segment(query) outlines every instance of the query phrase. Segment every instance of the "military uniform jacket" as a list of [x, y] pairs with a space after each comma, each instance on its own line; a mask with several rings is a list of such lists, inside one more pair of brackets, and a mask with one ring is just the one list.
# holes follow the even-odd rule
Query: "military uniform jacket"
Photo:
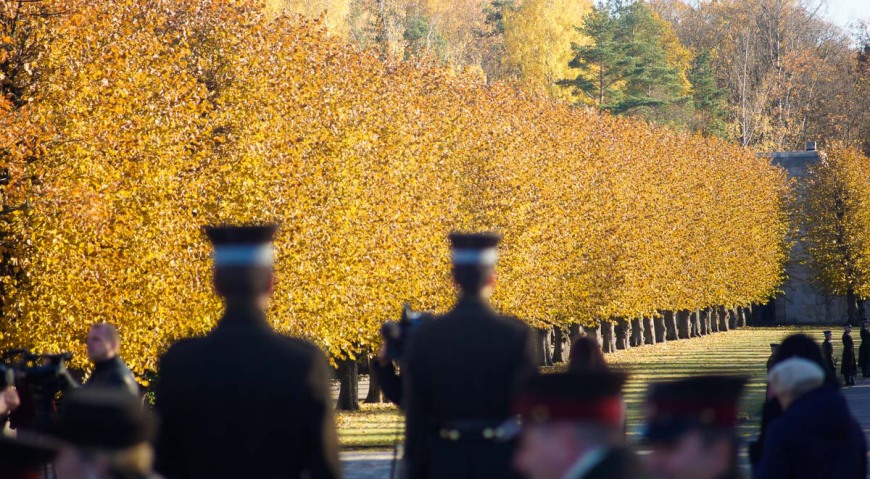
[[834, 356], [833, 346], [831, 342], [826, 339], [822, 344], [822, 350], [825, 363], [827, 368], [829, 369], [828, 374], [831, 375], [836, 375], [836, 369], [835, 365]]
[[853, 340], [850, 334], [844, 332], [842, 339], [844, 347], [842, 355], [841, 374], [845, 376], [854, 376], [857, 372], [854, 344]]
[[157, 444], [157, 470], [169, 479], [296, 478], [329, 479], [341, 477], [330, 387], [330, 372], [324, 355], [316, 346], [306, 341], [279, 335], [268, 326], [262, 312], [254, 308], [236, 307], [229, 309], [214, 330], [205, 337], [177, 342], [160, 360], [156, 404], [161, 421], [160, 433]]
[[113, 358], [95, 363], [94, 370], [85, 385], [86, 387], [94, 386], [125, 389], [133, 395], [138, 397], [140, 392], [139, 387], [132, 373], [120, 357], [116, 356]]
[[497, 423], [511, 416], [512, 404], [526, 380], [537, 372], [533, 354], [533, 334], [526, 325], [515, 319], [498, 315], [482, 299], [464, 298], [446, 315], [421, 324], [411, 339], [403, 372], [406, 421], [405, 476], [409, 479], [435, 479], [508, 478], [516, 476], [510, 465], [514, 444], [483, 439], [481, 435], [470, 434], [458, 440], [442, 437], [441, 431], [459, 423]]

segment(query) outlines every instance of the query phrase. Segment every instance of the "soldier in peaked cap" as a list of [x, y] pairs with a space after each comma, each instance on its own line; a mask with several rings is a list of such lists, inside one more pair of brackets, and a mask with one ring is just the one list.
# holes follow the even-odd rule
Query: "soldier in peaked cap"
[[646, 403], [646, 420], [644, 438], [651, 450], [647, 458], [647, 467], [654, 477], [661, 479], [731, 479], [739, 477], [737, 458], [738, 452], [738, 442], [736, 431], [739, 399], [747, 378], [723, 376], [700, 376], [651, 386]]
[[526, 380], [537, 373], [533, 357], [533, 336], [531, 330], [519, 320], [498, 314], [489, 306], [488, 299], [494, 284], [494, 268], [497, 261], [499, 236], [488, 233], [469, 234], [453, 233], [449, 236], [452, 248], [453, 278], [459, 292], [459, 299], [451, 311], [430, 321], [423, 322], [411, 338], [406, 354], [404, 377], [404, 404], [406, 411], [405, 477], [410, 479], [505, 478], [516, 477], [511, 466], [513, 441], [504, 439], [513, 404]]
[[208, 227], [205, 231], [214, 246], [214, 280], [216, 291], [224, 299], [225, 311], [217, 326], [205, 337], [184, 340], [174, 344], [160, 360], [156, 402], [162, 425], [157, 449], [158, 471], [170, 478], [290, 478], [309, 477], [315, 479], [340, 477], [336, 434], [330, 390], [330, 373], [325, 356], [313, 343], [277, 334], [267, 323], [266, 310], [273, 283], [273, 236], [277, 227], [270, 226], [228, 226]]
[[824, 338], [821, 348], [822, 350], [824, 363], [827, 370], [826, 373], [831, 377], [836, 378], [836, 369], [834, 357], [834, 351], [832, 343], [832, 331], [828, 330], [823, 332]]
[[625, 446], [623, 433], [624, 407], [620, 392], [626, 378], [624, 374], [603, 370], [558, 374], [546, 374], [532, 378], [516, 403], [516, 412], [522, 417], [522, 435], [514, 460], [517, 469], [530, 479], [631, 479], [643, 476], [642, 466], [636, 455]]

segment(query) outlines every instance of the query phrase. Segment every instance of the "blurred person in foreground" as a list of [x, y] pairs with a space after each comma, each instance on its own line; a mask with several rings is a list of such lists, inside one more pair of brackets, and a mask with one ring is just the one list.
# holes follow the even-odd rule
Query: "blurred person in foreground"
[[56, 455], [56, 448], [49, 445], [44, 441], [31, 439], [23, 433], [21, 437], [15, 438], [0, 435], [0, 476], [4, 479], [42, 479], [46, 468]]
[[16, 389], [14, 379], [14, 370], [3, 365], [0, 365], [0, 436], [9, 433], [8, 428], [8, 420], [11, 413], [17, 409], [20, 404], [20, 398]]
[[132, 373], [119, 355], [120, 349], [120, 336], [115, 326], [107, 323], [98, 323], [91, 326], [87, 335], [86, 344], [89, 358], [94, 363], [94, 369], [84, 386], [89, 387], [97, 386], [102, 387], [116, 387], [127, 391], [133, 395], [139, 397], [139, 387]]
[[60, 442], [54, 464], [57, 479], [154, 479], [158, 477], [153, 471], [153, 452], [150, 442], [154, 436], [156, 425], [143, 408], [137, 398], [122, 389], [105, 387], [90, 387], [71, 392], [65, 400], [64, 409], [53, 433]]
[[867, 450], [864, 433], [851, 414], [844, 398], [838, 391], [825, 383], [825, 370], [815, 362], [800, 357], [792, 357], [777, 364], [769, 373], [769, 382], [784, 411], [782, 415], [771, 422], [764, 445], [764, 454], [754, 476], [758, 479], [810, 479], [819, 478], [864, 479], [867, 472]]
[[739, 478], [738, 456], [739, 442], [736, 430], [739, 400], [747, 378], [724, 376], [699, 376], [666, 383], [653, 384], [650, 388], [646, 404], [646, 419], [643, 439], [651, 452], [645, 457], [648, 470], [655, 479], [732, 479]]
[[266, 312], [273, 286], [273, 239], [277, 226], [219, 226], [206, 228], [206, 234], [214, 246], [214, 285], [224, 302], [225, 310], [216, 327], [204, 337], [182, 340], [173, 345], [160, 360], [155, 399], [162, 426], [157, 443], [157, 471], [171, 479], [292, 479], [306, 477], [312, 479], [331, 479], [341, 476], [330, 386], [331, 375], [325, 355], [312, 343], [276, 333], [269, 325]]
[[870, 377], [870, 330], [868, 330], [868, 326], [870, 326], [870, 322], [866, 318], [861, 320], [861, 327], [860, 334], [861, 342], [859, 347], [858, 362], [858, 366], [864, 378]]
[[515, 468], [529, 479], [630, 479], [642, 477], [643, 468], [635, 453], [625, 446], [625, 437], [622, 430], [624, 409], [620, 393], [626, 378], [624, 374], [599, 370], [541, 375], [530, 380], [516, 404], [516, 412], [522, 417], [522, 429], [520, 443], [514, 456]]
[[494, 270], [498, 257], [499, 236], [491, 233], [450, 233], [452, 274], [460, 295], [452, 310], [422, 323], [411, 337], [402, 374], [404, 381], [403, 403], [406, 413], [405, 477], [409, 479], [506, 478], [517, 477], [511, 466], [514, 442], [504, 437], [515, 424], [512, 414], [512, 406], [525, 382], [537, 373], [534, 357], [534, 334], [522, 321], [496, 313], [488, 302], [496, 280]]
[[[839, 384], [835, 370], [825, 368], [826, 360], [822, 350], [814, 339], [804, 334], [794, 334], [783, 340], [769, 365], [768, 372], [772, 370], [776, 365], [790, 358], [802, 358], [817, 364], [826, 371], [825, 383], [833, 389], [839, 389]], [[772, 387], [768, 380], [767, 387], [767, 396], [763, 407], [758, 439], [749, 444], [749, 455], [750, 463], [755, 471], [763, 455], [763, 450], [769, 426], [773, 420], [781, 416], [783, 410], [781, 404], [775, 396]], [[830, 331], [826, 331], [826, 337], [830, 337]]]

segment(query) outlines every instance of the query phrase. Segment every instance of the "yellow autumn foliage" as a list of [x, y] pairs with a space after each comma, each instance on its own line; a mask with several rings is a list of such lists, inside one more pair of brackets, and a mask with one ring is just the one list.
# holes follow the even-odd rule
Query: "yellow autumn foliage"
[[[398, 316], [402, 302], [441, 312], [452, 304], [446, 235], [452, 229], [497, 229], [505, 235], [495, 303], [536, 325], [646, 316], [661, 310], [695, 309], [713, 305], [739, 306], [765, 300], [781, 282], [786, 227], [784, 174], [750, 152], [730, 144], [578, 108], [506, 85], [483, 83], [478, 76], [455, 74], [436, 65], [381, 60], [375, 52], [360, 52], [325, 34], [320, 24], [297, 17], [277, 16], [248, 1], [117, 0], [110, 2], [79, 2], [69, 15], [41, 19], [50, 43], [39, 66], [38, 96], [18, 111], [0, 109], [0, 124], [28, 130], [37, 159], [4, 155], [13, 180], [4, 190], [4, 202], [30, 205], [10, 216], [14, 247], [5, 252], [22, 273], [6, 278], [0, 347], [24, 345], [41, 351], [74, 350], [77, 366], [85, 366], [83, 338], [91, 322], [117, 323], [124, 340], [122, 354], [138, 375], [154, 368], [157, 355], [174, 339], [207, 332], [220, 316], [220, 304], [210, 289], [210, 249], [200, 227], [215, 222], [277, 221], [277, 287], [269, 318], [278, 330], [312, 339], [336, 359], [376, 346], [380, 322]], [[0, 147], [24, 148], [23, 136], [0, 134]]]
[[856, 148], [841, 144], [836, 144], [826, 150], [822, 162], [811, 166], [802, 191], [800, 207], [796, 210], [801, 213], [800, 222], [803, 238], [805, 258], [810, 263], [817, 285], [829, 294], [841, 296], [854, 295], [859, 298], [870, 298], [870, 204], [870, 160]]

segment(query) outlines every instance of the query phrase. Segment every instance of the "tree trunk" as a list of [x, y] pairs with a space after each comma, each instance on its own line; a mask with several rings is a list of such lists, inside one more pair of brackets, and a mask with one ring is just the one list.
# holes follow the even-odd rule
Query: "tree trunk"
[[729, 308], [727, 310], [729, 329], [733, 330], [738, 328], [738, 324], [737, 309], [735, 308]]
[[716, 308], [717, 314], [719, 321], [719, 332], [725, 332], [729, 331], [729, 322], [728, 317], [727, 310], [724, 306], [720, 306]]
[[667, 331], [666, 340], [671, 341], [679, 339], [677, 326], [676, 319], [676, 315], [671, 311], [664, 311], [664, 321]]
[[356, 360], [346, 359], [338, 361], [338, 376], [340, 387], [339, 395], [336, 408], [343, 411], [356, 411], [360, 409], [359, 403], [358, 380], [358, 368]]
[[617, 319], [614, 327], [616, 338], [616, 347], [620, 350], [625, 350], [630, 348], [631, 326], [629, 322], [623, 319]]
[[700, 335], [704, 336], [710, 334], [709, 327], [709, 310], [703, 309], [698, 312], [699, 317], [700, 329]]
[[655, 317], [653, 321], [655, 325], [655, 337], [656, 343], [663, 343], [667, 342], [667, 337], [668, 331], [665, 323], [664, 312], [662, 315]]
[[645, 317], [644, 316], [643, 320], [644, 331], [645, 329], [644, 342], [646, 344], [652, 345], [656, 344], [656, 338], [655, 321], [653, 318]]
[[566, 361], [563, 358], [563, 350], [565, 338], [564, 332], [563, 328], [558, 326], [554, 326], [554, 336], [553, 355], [552, 359], [554, 363], [561, 363]]
[[617, 345], [616, 335], [614, 332], [614, 324], [609, 321], [602, 321], [600, 324], [602, 343], [602, 351], [605, 353], [611, 353], [616, 351]]
[[700, 313], [697, 309], [690, 312], [689, 323], [690, 321], [690, 337], [694, 338], [701, 336], [700, 329], [701, 331], [700, 320]]
[[631, 319], [632, 337], [631, 346], [636, 347], [641, 346], [645, 344], [645, 326], [644, 321], [641, 317], [637, 319]]
[[738, 318], [737, 316], [738, 323], [737, 324], [738, 328], [744, 328], [747, 326], [748, 320], [747, 322], [748, 314], [746, 308], [742, 307], [737, 307]]
[[863, 320], [867, 318], [865, 307], [865, 302], [864, 300], [859, 298], [857, 301], [858, 314], [859, 320], [863, 321]]
[[714, 307], [711, 307], [707, 310], [709, 311], [710, 329], [711, 333], [719, 332], [719, 323], [718, 308]]
[[586, 336], [594, 339], [599, 346], [603, 345], [603, 336], [601, 324], [599, 324], [593, 327], [583, 327], [583, 331]]
[[384, 402], [377, 374], [373, 373], [373, 369], [370, 365], [374, 359], [368, 356], [365, 358], [369, 365], [368, 369], [369, 371], [369, 388], [364, 402], [369, 404], [380, 403]]
[[571, 343], [572, 345], [573, 340], [581, 334], [582, 330], [580, 324], [571, 324], [568, 329], [569, 335], [568, 334], [569, 348]]
[[535, 342], [535, 355], [538, 366], [552, 366], [552, 358], [550, 348], [549, 329], [545, 328], [536, 328], [537, 338]]
[[689, 311], [681, 310], [676, 313], [677, 331], [679, 339], [687, 339], [691, 337], [690, 328], [689, 315]]

